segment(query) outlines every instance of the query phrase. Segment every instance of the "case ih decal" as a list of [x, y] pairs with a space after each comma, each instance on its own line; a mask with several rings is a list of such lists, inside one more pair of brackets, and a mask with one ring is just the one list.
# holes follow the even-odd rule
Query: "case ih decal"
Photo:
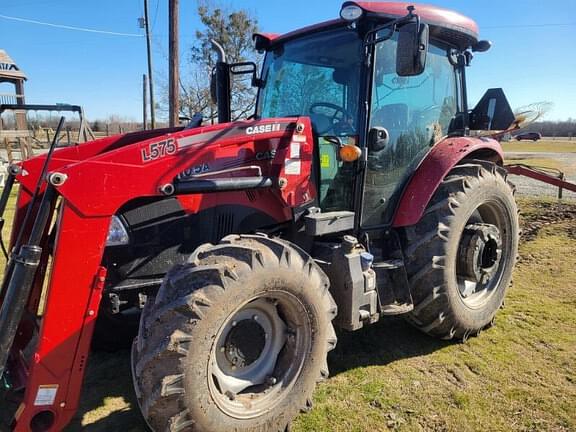
[[251, 126], [246, 128], [246, 134], [249, 135], [265, 133], [268, 133], [280, 131], [281, 125], [280, 123], [276, 123], [272, 124], [267, 124], [263, 125]]

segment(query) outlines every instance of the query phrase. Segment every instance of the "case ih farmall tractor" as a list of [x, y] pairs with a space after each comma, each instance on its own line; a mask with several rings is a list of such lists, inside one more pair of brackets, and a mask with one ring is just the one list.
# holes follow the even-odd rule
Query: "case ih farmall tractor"
[[[488, 135], [510, 128], [515, 119], [501, 90], [490, 89], [473, 110], [467, 104], [465, 72], [474, 51], [487, 51], [489, 43], [478, 39], [477, 24], [462, 15], [434, 7], [395, 3], [345, 2], [337, 19], [283, 35], [255, 34], [256, 48], [266, 54], [259, 78], [252, 63], [229, 65], [221, 58], [214, 74], [220, 124], [138, 132], [60, 149], [13, 166], [0, 205], [4, 210], [14, 180], [20, 184], [8, 262], [2, 287], [0, 321], [0, 368], [5, 392], [2, 410], [10, 410], [13, 431], [56, 431], [64, 428], [77, 408], [95, 325], [101, 342], [138, 328], [132, 351], [132, 369], [135, 389], [143, 416], [153, 431], [283, 431], [297, 414], [310, 408], [315, 384], [328, 376], [327, 354], [336, 345], [335, 327], [352, 331], [377, 322], [382, 316], [403, 314], [415, 327], [438, 338], [464, 340], [490, 325], [502, 303], [511, 278], [518, 247], [517, 208], [506, 176], [501, 145]], [[230, 122], [231, 78], [248, 72], [258, 90], [257, 107], [252, 120]]]

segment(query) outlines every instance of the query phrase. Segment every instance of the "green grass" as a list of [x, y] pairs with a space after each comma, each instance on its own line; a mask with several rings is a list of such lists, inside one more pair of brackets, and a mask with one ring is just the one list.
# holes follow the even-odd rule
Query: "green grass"
[[[316, 392], [314, 409], [310, 414], [298, 417], [294, 431], [360, 431], [396, 429], [400, 430], [497, 431], [520, 430], [576, 430], [576, 316], [573, 311], [576, 304], [576, 222], [572, 220], [561, 224], [545, 226], [534, 240], [522, 244], [520, 254], [522, 258], [516, 269], [514, 282], [507, 299], [506, 306], [497, 316], [496, 326], [465, 344], [446, 343], [433, 340], [415, 331], [399, 320], [391, 320], [352, 334], [341, 335], [339, 345], [330, 362], [334, 376]], [[534, 206], [534, 201], [523, 200], [522, 205], [533, 218], [547, 208]]]
[[[9, 198], [3, 217], [5, 221], [6, 221], [2, 229], [2, 237], [8, 247], [9, 240], [12, 226], [12, 222], [14, 217], [17, 193], [17, 186], [15, 186], [12, 191]], [[3, 272], [4, 266], [2, 265], [0, 269], [0, 276]], [[2, 192], [2, 188], [0, 188], [0, 193]], [[2, 255], [2, 259], [4, 258]]]
[[535, 166], [560, 169], [565, 168], [565, 165], [557, 159], [541, 157], [528, 158], [522, 157], [506, 157], [506, 163], [511, 164], [513, 163], [524, 164]]
[[536, 142], [530, 141], [518, 141], [514, 140], [509, 142], [504, 142], [503, 147], [505, 152], [540, 152], [563, 153], [576, 153], [576, 139], [572, 140], [558, 140], [542, 139]]
[[535, 167], [546, 168], [551, 168], [557, 170], [559, 170], [565, 174], [570, 176], [576, 174], [576, 166], [571, 161], [563, 160], [562, 158], [542, 157], [535, 156], [533, 157], [524, 157], [524, 155], [520, 155], [520, 157], [510, 156], [508, 155], [505, 160], [505, 164], [522, 164]]
[[[576, 271], [576, 218], [560, 217], [560, 212], [576, 212], [576, 205], [558, 206], [555, 201], [524, 199], [518, 201], [528, 224], [542, 222], [541, 228], [521, 244], [520, 258], [504, 309], [499, 312], [495, 326], [464, 344], [434, 340], [416, 331], [401, 319], [388, 319], [354, 333], [340, 332], [338, 346], [330, 355], [331, 378], [319, 385], [315, 394], [313, 411], [298, 417], [293, 426], [293, 432], [322, 431], [347, 432], [400, 430], [405, 431], [576, 431]], [[111, 353], [93, 353], [90, 360], [78, 413], [67, 431], [117, 431], [134, 432], [146, 430], [138, 411], [132, 388], [128, 351]]]
[[569, 163], [557, 158], [536, 157], [532, 157], [528, 158], [522, 157], [507, 156], [505, 160], [505, 164], [522, 164], [535, 167], [549, 168], [559, 170], [569, 175], [576, 172], [576, 167]]

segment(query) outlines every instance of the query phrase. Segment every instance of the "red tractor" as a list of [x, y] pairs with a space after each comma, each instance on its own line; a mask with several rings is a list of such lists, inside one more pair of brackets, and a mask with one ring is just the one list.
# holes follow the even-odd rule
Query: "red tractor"
[[[222, 54], [213, 78], [220, 123], [131, 133], [55, 150], [14, 166], [0, 201], [2, 213], [15, 180], [20, 186], [8, 261], [0, 296], [0, 370], [4, 392], [2, 411], [10, 413], [12, 431], [56, 431], [64, 428], [76, 411], [95, 327], [99, 344], [138, 332], [132, 347], [132, 378], [142, 414], [153, 431], [283, 431], [298, 413], [309, 409], [316, 383], [328, 377], [327, 353], [336, 345], [335, 327], [352, 331], [377, 322], [382, 316], [402, 314], [416, 327], [437, 338], [465, 340], [491, 324], [504, 299], [518, 252], [518, 221], [512, 186], [507, 182], [501, 145], [488, 135], [508, 129], [515, 119], [501, 89], [490, 89], [473, 110], [468, 108], [465, 75], [474, 52], [486, 51], [491, 45], [478, 39], [477, 24], [460, 14], [435, 7], [395, 3], [344, 2], [339, 18], [283, 35], [256, 34], [255, 45], [266, 56], [259, 78], [254, 63], [227, 64]], [[257, 107], [251, 120], [230, 122], [231, 79], [247, 72], [258, 91]]]

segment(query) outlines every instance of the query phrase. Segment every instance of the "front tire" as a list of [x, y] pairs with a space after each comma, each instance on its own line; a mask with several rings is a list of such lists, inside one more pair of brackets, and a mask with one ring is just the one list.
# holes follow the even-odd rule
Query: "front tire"
[[491, 323], [503, 300], [510, 282], [517, 255], [519, 234], [517, 210], [513, 195], [513, 187], [506, 181], [506, 170], [488, 161], [469, 160], [453, 168], [444, 180], [433, 197], [420, 221], [415, 225], [404, 229], [404, 246], [407, 271], [414, 303], [414, 309], [407, 318], [410, 322], [425, 333], [444, 339], [467, 339], [469, 335], [476, 334]]
[[328, 290], [329, 279], [307, 254], [288, 242], [259, 235], [225, 237], [218, 245], [203, 245], [193, 254], [188, 264], [177, 266], [168, 273], [155, 299], [149, 299], [142, 315], [139, 335], [134, 344], [132, 360], [135, 386], [142, 413], [151, 428], [156, 431], [284, 431], [289, 423], [299, 412], [309, 409], [316, 382], [328, 376], [327, 353], [337, 342], [331, 321], [336, 316], [336, 306]]

